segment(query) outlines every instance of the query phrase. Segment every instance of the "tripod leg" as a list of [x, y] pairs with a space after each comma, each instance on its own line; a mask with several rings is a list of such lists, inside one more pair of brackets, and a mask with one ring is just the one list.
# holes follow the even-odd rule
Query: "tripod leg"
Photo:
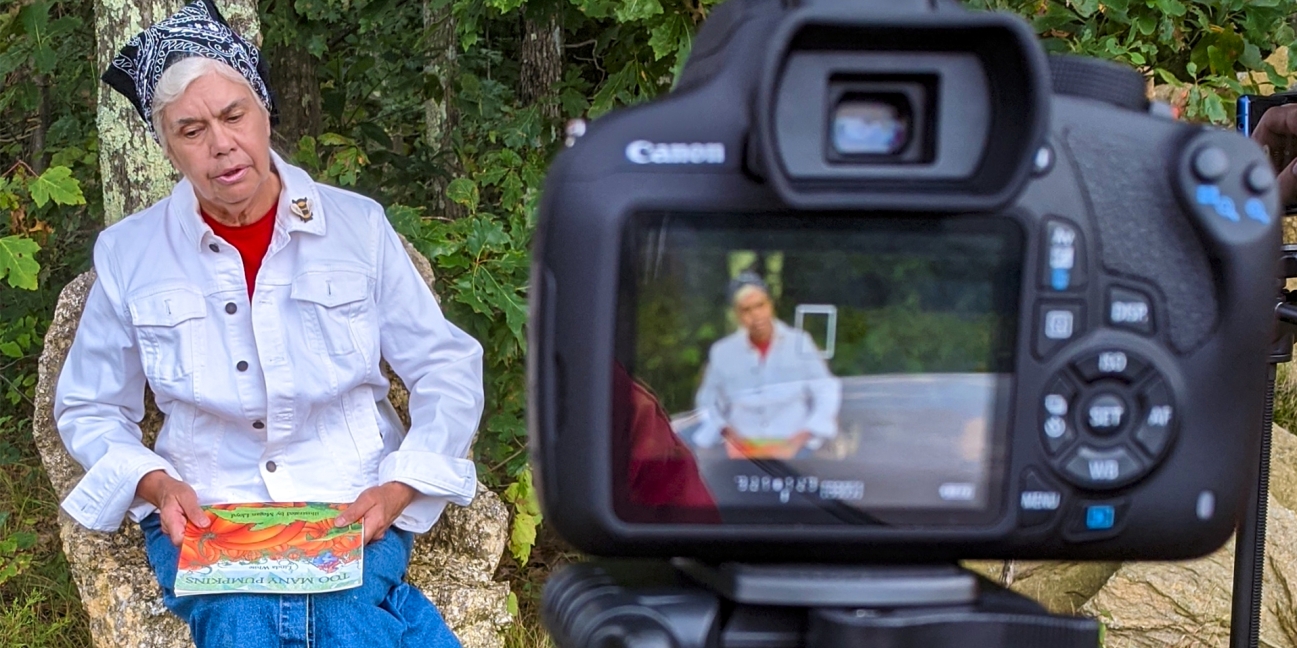
[[1260, 455], [1258, 459], [1257, 486], [1254, 498], [1249, 501], [1236, 533], [1234, 579], [1231, 618], [1230, 648], [1258, 648], [1259, 638], [1263, 581], [1271, 438], [1273, 422], [1273, 411], [1277, 365], [1272, 363], [1269, 367]]

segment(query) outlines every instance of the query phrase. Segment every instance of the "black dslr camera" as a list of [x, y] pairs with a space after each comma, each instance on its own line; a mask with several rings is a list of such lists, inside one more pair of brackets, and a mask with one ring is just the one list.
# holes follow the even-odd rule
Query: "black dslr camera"
[[1181, 123], [1150, 110], [1140, 74], [1092, 59], [1046, 57], [1028, 26], [1012, 15], [967, 12], [954, 3], [924, 0], [729, 0], [704, 23], [676, 91], [660, 100], [602, 117], [554, 161], [542, 201], [534, 255], [529, 365], [532, 454], [548, 524], [584, 552], [650, 562], [585, 564], [552, 580], [546, 595], [546, 620], [561, 648], [604, 642], [669, 641], [673, 645], [869, 645], [1094, 645], [1094, 623], [1042, 614], [1030, 621], [964, 572], [943, 565], [962, 558], [1177, 559], [1203, 555], [1226, 541], [1255, 482], [1274, 306], [1280, 211], [1273, 172], [1261, 149], [1237, 134]]

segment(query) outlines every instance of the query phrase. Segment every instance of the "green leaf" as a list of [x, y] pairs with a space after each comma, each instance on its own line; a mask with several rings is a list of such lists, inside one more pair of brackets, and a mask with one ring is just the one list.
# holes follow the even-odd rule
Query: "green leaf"
[[517, 594], [510, 590], [506, 600], [506, 606], [508, 613], [515, 618], [519, 613], [519, 604]]
[[30, 549], [36, 545], [39, 537], [33, 532], [24, 530], [13, 533], [12, 537], [14, 540], [18, 550], [23, 550]]
[[38, 286], [37, 279], [40, 267], [34, 256], [40, 250], [40, 246], [30, 239], [15, 235], [0, 238], [0, 278], [8, 277], [8, 283], [12, 287], [28, 290], [36, 290]]
[[21, 347], [15, 342], [11, 341], [0, 343], [0, 353], [8, 357], [17, 359], [22, 357], [23, 355]]
[[668, 18], [650, 32], [649, 45], [653, 49], [655, 60], [661, 60], [669, 55], [678, 54], [683, 44], [687, 43], [689, 38], [689, 23], [683, 15], [678, 14]]
[[28, 181], [28, 189], [34, 202], [38, 207], [42, 207], [51, 200], [60, 205], [85, 205], [85, 199], [77, 180], [71, 177], [71, 170], [63, 166], [53, 166], [37, 177]]
[[1070, 2], [1077, 12], [1079, 14], [1084, 17], [1089, 18], [1099, 10], [1100, 3], [1099, 0], [1070, 0]]
[[54, 49], [50, 47], [48, 43], [41, 43], [34, 51], [31, 58], [33, 67], [38, 74], [47, 75], [55, 71], [58, 61], [58, 57]]
[[43, 42], [48, 35], [49, 27], [49, 15], [50, 5], [45, 2], [35, 2], [23, 8], [20, 14], [20, 20], [25, 34], [33, 39], [38, 44]]
[[478, 187], [473, 181], [467, 178], [456, 178], [447, 185], [446, 192], [446, 198], [458, 204], [465, 205], [470, 211], [476, 211], [480, 199]]
[[1168, 14], [1172, 16], [1184, 16], [1187, 10], [1184, 4], [1177, 0], [1152, 0], [1153, 6], [1158, 9], [1161, 13]]
[[[663, 13], [663, 9], [658, 0], [625, 0], [621, 6], [615, 10], [615, 15], [618, 21], [623, 22], [628, 22], [645, 19]], [[1096, 4], [1097, 0], [1093, 0]]]

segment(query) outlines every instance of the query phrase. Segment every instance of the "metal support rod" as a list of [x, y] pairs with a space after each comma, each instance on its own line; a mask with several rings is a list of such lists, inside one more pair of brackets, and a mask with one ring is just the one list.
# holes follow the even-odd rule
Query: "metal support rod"
[[[1261, 446], [1259, 454], [1255, 494], [1248, 502], [1236, 533], [1234, 577], [1231, 615], [1230, 648], [1258, 648], [1259, 640], [1263, 582], [1270, 455], [1274, 399], [1277, 365], [1272, 362], [1268, 367], [1268, 373]], [[1288, 337], [1289, 349], [1292, 339]]]

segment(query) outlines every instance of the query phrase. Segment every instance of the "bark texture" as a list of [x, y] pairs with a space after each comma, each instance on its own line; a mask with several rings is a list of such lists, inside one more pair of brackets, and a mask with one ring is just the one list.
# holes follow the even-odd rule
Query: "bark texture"
[[[105, 84], [99, 83], [97, 119], [105, 217], [106, 224], [111, 224], [154, 203], [168, 195], [179, 178], [130, 102]], [[121, 47], [137, 33], [177, 11], [184, 3], [179, 0], [95, 0], [96, 70], [104, 71]], [[216, 0], [216, 4], [233, 28], [255, 43], [260, 41], [256, 2], [249, 0]]]
[[278, 149], [291, 152], [297, 150], [297, 144], [303, 136], [318, 137], [322, 129], [321, 118], [322, 97], [317, 76], [317, 60], [306, 48], [295, 44], [284, 45], [276, 44], [264, 50], [268, 62], [270, 78], [268, 82], [275, 95], [279, 114], [279, 122], [273, 131], [272, 140]]
[[519, 96], [525, 104], [538, 104], [546, 120], [553, 121], [559, 119], [559, 104], [554, 93], [562, 79], [563, 69], [562, 62], [563, 40], [559, 14], [551, 13], [538, 17], [530, 15], [524, 20], [524, 35], [521, 51], [521, 63]]
[[463, 169], [455, 152], [452, 132], [458, 120], [454, 104], [454, 79], [458, 71], [458, 55], [456, 25], [449, 2], [435, 9], [431, 0], [423, 0], [425, 30], [428, 35], [428, 61], [424, 73], [433, 82], [428, 86], [434, 90], [425, 102], [425, 140], [428, 146], [438, 149], [444, 173], [440, 176], [429, 179], [433, 195], [438, 197], [436, 203], [428, 206], [432, 215], [455, 220], [465, 215], [464, 207], [445, 198], [445, 190], [450, 180], [462, 173]]

